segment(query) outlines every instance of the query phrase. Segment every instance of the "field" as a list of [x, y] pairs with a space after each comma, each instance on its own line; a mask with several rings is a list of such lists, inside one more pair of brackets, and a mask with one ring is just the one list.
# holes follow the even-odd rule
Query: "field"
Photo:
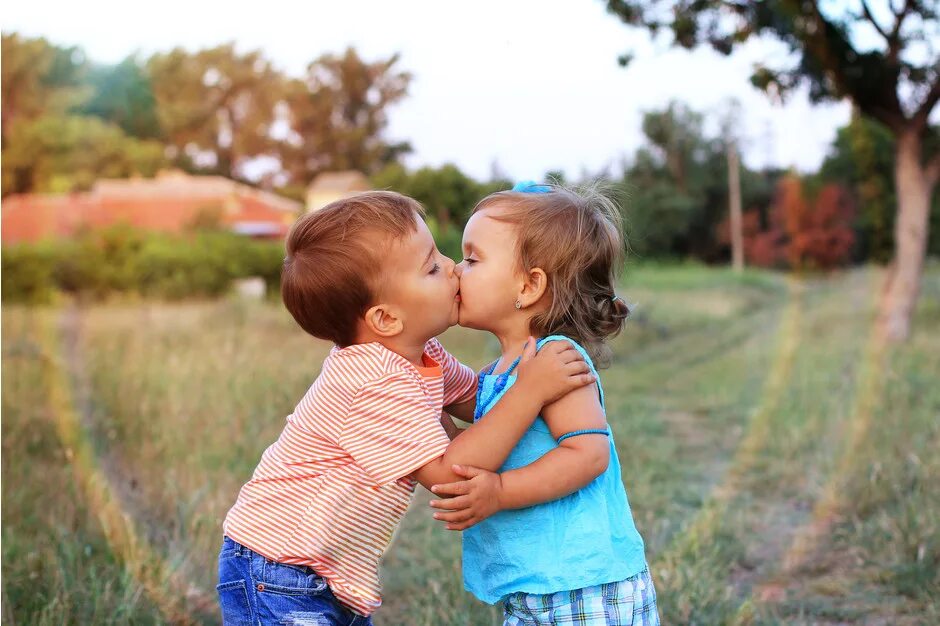
[[[940, 624], [940, 266], [927, 271], [911, 342], [887, 348], [871, 330], [883, 270], [864, 268], [825, 277], [798, 277], [752, 271], [743, 275], [697, 266], [643, 266], [626, 273], [622, 292], [639, 307], [624, 333], [613, 342], [614, 361], [602, 375], [626, 485], [657, 586], [663, 624]], [[278, 305], [225, 299], [181, 304], [137, 302], [2, 309], [2, 620], [4, 624], [83, 624], [218, 623], [213, 586], [222, 517], [259, 458], [317, 372], [329, 346], [306, 337]], [[384, 564], [386, 604], [374, 618], [377, 625], [481, 625], [498, 623], [498, 613], [461, 589], [459, 536], [434, 523], [421, 488]], [[442, 340], [462, 360], [477, 368], [498, 354], [495, 340], [454, 328]]]

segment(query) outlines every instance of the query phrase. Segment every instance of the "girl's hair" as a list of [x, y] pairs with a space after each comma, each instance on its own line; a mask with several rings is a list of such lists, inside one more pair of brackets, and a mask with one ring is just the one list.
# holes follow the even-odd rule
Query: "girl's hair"
[[548, 310], [533, 317], [530, 322], [530, 332], [537, 337], [559, 334], [569, 336], [582, 344], [599, 367], [609, 366], [610, 352], [604, 341], [620, 332], [629, 313], [629, 306], [615, 294], [616, 281], [623, 263], [624, 245], [619, 207], [599, 189], [599, 183], [575, 189], [557, 185], [538, 185], [535, 192], [502, 191], [487, 196], [473, 208], [474, 213], [499, 204], [501, 211], [492, 218], [515, 224], [517, 235], [516, 251], [519, 269], [526, 274], [533, 268], [541, 268], [548, 277], [547, 292], [552, 301]]

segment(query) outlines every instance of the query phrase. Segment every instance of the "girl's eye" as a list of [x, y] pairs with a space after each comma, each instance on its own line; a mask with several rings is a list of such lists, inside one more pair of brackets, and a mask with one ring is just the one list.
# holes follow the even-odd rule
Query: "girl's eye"
[[433, 275], [437, 273], [440, 269], [440, 265], [437, 263], [435, 263], [429, 273], [429, 274]]
[[476, 259], [470, 259], [466, 258], [462, 260], [469, 265], [471, 265], [475, 263], [476, 261]]

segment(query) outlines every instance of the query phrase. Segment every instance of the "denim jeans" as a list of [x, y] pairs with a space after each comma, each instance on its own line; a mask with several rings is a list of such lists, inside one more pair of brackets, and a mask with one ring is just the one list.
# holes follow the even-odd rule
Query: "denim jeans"
[[225, 536], [219, 556], [219, 582], [217, 589], [224, 626], [263, 626], [267, 625], [326, 626], [371, 626], [370, 618], [358, 615], [341, 604], [332, 593], [325, 580], [308, 567], [284, 564], [271, 561]]

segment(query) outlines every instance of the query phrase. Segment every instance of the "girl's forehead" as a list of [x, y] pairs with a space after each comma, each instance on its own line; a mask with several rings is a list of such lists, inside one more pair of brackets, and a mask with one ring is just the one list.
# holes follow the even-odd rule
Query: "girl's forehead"
[[498, 219], [500, 211], [493, 211], [489, 207], [473, 214], [468, 222], [466, 232], [488, 236], [514, 236], [513, 225], [506, 221]]

